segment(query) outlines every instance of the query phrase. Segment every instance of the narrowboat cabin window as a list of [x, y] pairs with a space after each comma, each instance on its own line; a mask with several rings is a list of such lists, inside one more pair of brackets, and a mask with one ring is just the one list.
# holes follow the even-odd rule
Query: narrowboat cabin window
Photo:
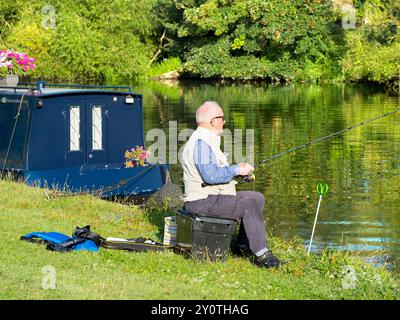
[[97, 105], [93, 105], [95, 106], [92, 106], [92, 150], [101, 150], [103, 149], [102, 142], [102, 107]]
[[80, 149], [80, 106], [70, 106], [70, 151], [79, 151]]

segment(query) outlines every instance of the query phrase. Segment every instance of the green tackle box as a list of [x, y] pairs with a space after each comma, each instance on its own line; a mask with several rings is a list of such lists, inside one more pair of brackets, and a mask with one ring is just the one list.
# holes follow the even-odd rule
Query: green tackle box
[[230, 247], [231, 240], [236, 228], [236, 220], [192, 214], [183, 209], [182, 209], [177, 212], [176, 219], [177, 229], [176, 242], [177, 246], [185, 250], [190, 250], [193, 258], [200, 260], [209, 259], [213, 261], [218, 260], [225, 260]]

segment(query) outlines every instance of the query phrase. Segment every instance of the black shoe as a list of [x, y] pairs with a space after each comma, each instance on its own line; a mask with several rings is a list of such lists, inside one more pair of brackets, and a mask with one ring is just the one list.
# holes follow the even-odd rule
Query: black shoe
[[235, 244], [232, 249], [232, 251], [233, 255], [241, 257], [247, 257], [252, 255], [252, 253], [249, 247], [247, 246], [242, 246]]
[[254, 257], [253, 263], [257, 265], [259, 267], [271, 268], [275, 268], [278, 269], [281, 264], [282, 264], [280, 260], [276, 257], [273, 255], [271, 251], [267, 251], [266, 253], [259, 257]]

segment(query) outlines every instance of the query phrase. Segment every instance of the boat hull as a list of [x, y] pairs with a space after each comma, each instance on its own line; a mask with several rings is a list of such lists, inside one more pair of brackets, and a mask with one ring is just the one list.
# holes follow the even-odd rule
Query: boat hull
[[66, 192], [77, 193], [90, 193], [99, 195], [104, 198], [116, 196], [132, 196], [149, 195], [160, 189], [166, 183], [166, 174], [169, 166], [157, 164], [140, 167], [126, 168], [107, 165], [84, 166], [53, 170], [32, 170], [20, 171], [18, 175], [30, 186], [53, 189]]

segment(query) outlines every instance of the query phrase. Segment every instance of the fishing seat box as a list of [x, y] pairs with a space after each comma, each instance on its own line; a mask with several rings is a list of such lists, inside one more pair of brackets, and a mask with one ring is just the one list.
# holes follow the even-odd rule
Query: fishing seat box
[[230, 247], [231, 240], [236, 228], [236, 220], [222, 218], [202, 215], [195, 215], [188, 212], [184, 209], [179, 209], [176, 216], [177, 230], [176, 240], [177, 246], [185, 250], [191, 250], [192, 257], [196, 260], [202, 260], [209, 259], [212, 261], [221, 260], [225, 260]]

